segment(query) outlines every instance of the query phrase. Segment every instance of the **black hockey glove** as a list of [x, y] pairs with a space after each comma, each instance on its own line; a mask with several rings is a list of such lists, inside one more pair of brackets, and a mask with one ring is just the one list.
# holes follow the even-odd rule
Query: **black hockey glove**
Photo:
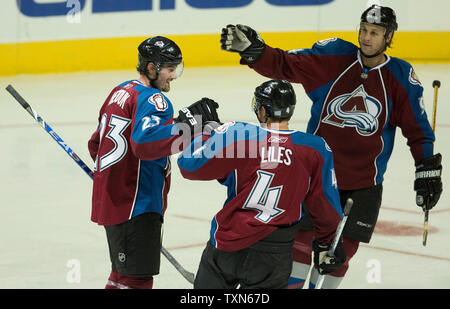
[[265, 44], [258, 32], [247, 26], [238, 24], [239, 25], [228, 25], [222, 29], [221, 40], [221, 48], [226, 51], [238, 52], [240, 55], [246, 62], [251, 63], [255, 62], [261, 55], [265, 48]]
[[328, 274], [334, 272], [342, 266], [346, 259], [346, 254], [343, 246], [342, 241], [339, 241], [333, 256], [328, 256], [328, 252], [330, 248], [330, 244], [324, 244], [320, 243], [314, 239], [312, 243], [312, 247], [314, 254], [314, 263], [318, 270], [320, 274]]
[[422, 160], [419, 164], [416, 165], [414, 188], [416, 192], [416, 204], [420, 207], [422, 207], [424, 211], [432, 209], [437, 203], [439, 199], [442, 192], [442, 186], [441, 177], [442, 167], [441, 163], [442, 157], [440, 153], [439, 153], [432, 156]]
[[192, 135], [196, 133], [200, 133], [206, 125], [214, 122], [221, 123], [217, 113], [218, 103], [208, 98], [202, 98], [202, 99], [194, 103], [188, 107], [182, 108], [179, 112], [178, 117], [174, 119], [174, 122], [187, 124], [189, 127]]
[[219, 104], [213, 100], [208, 98], [202, 98], [202, 99], [194, 103], [188, 107], [192, 114], [196, 115], [200, 115], [203, 123], [203, 126], [206, 122], [211, 121], [220, 122], [220, 120], [217, 113], [217, 109], [219, 108]]
[[185, 130], [186, 126], [189, 130], [190, 131], [191, 137], [195, 134], [193, 133], [201, 132], [201, 128], [202, 124], [201, 120], [201, 116], [198, 115], [194, 116], [191, 112], [188, 107], [185, 107], [180, 110], [177, 118], [173, 118], [175, 123], [179, 123], [182, 125], [181, 128], [183, 132], [182, 135], [186, 134]]

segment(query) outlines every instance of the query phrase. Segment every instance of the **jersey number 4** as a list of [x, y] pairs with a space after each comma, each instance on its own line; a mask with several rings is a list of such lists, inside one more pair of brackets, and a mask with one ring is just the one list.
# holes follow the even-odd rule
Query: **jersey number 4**
[[258, 220], [262, 222], [267, 223], [275, 217], [279, 215], [285, 210], [277, 208], [281, 193], [283, 187], [281, 186], [270, 188], [270, 185], [275, 175], [271, 173], [259, 170], [257, 171], [258, 177], [247, 200], [242, 208], [248, 208], [257, 210], [259, 213], [254, 217]]
[[[96, 158], [95, 163], [95, 170], [100, 171], [100, 172], [109, 167], [113, 165], [122, 159], [126, 153], [128, 148], [128, 144], [126, 139], [123, 135], [123, 133], [131, 122], [131, 120], [114, 115], [111, 116], [108, 126], [111, 129], [104, 135], [114, 143], [114, 148], [106, 154], [100, 157], [100, 159]], [[103, 135], [105, 132], [106, 126], [107, 116], [105, 113], [102, 117], [100, 124], [100, 146], [101, 144]]]

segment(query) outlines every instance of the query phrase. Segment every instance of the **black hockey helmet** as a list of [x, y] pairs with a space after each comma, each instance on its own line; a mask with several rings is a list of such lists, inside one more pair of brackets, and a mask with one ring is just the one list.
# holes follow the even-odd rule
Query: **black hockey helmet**
[[263, 83], [255, 89], [252, 105], [253, 110], [256, 114], [261, 106], [265, 108], [267, 116], [268, 117], [276, 119], [289, 119], [293, 114], [295, 108], [296, 100], [295, 92], [291, 84], [284, 80], [271, 80]]
[[181, 76], [183, 65], [182, 54], [180, 49], [176, 43], [169, 39], [165, 37], [161, 36], [155, 36], [145, 40], [139, 45], [138, 50], [138, 65], [137, 70], [141, 73], [148, 74], [147, 70], [147, 66], [149, 62], [153, 62], [156, 67], [158, 73], [162, 65], [175, 65], [179, 67], [180, 72], [176, 74]]
[[374, 4], [363, 12], [361, 16], [361, 23], [367, 23], [377, 25], [385, 28], [386, 32], [385, 36], [387, 37], [391, 32], [395, 32], [398, 28], [396, 16], [394, 10], [388, 7], [379, 6]]

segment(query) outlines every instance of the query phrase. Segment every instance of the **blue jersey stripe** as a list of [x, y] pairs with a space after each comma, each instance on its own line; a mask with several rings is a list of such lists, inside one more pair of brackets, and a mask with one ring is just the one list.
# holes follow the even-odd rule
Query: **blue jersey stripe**
[[217, 230], [218, 225], [217, 223], [216, 216], [214, 216], [211, 222], [210, 239], [213, 246], [216, 247], [216, 244], [215, 233]]
[[164, 174], [164, 168], [167, 157], [152, 161], [141, 161], [141, 166], [140, 170], [138, 188], [134, 209], [131, 218], [147, 212], [154, 212], [162, 215], [163, 201], [163, 189], [165, 181]]
[[316, 89], [308, 94], [308, 96], [314, 103], [311, 108], [311, 117], [308, 123], [307, 129], [307, 133], [313, 134], [319, 126], [321, 120], [321, 116], [327, 94], [334, 82], [334, 79], [328, 83]]
[[375, 163], [376, 165], [377, 173], [375, 179], [375, 184], [381, 184], [384, 179], [384, 175], [387, 169], [387, 164], [392, 154], [395, 140], [396, 127], [390, 125], [389, 119], [391, 119], [392, 107], [392, 101], [388, 96], [387, 101], [387, 118], [388, 120], [383, 128], [382, 133], [382, 145], [383, 149], [377, 158]]
[[236, 170], [228, 176], [225, 181], [224, 180], [221, 184], [227, 187], [227, 198], [223, 206], [227, 206], [225, 205], [234, 198], [235, 198], [237, 193], [236, 194], [237, 175], [237, 170]]
[[178, 164], [184, 171], [193, 172], [200, 168], [212, 158], [223, 151], [229, 146], [243, 140], [252, 141], [264, 141], [268, 134], [268, 132], [255, 125], [241, 122], [235, 122], [235, 124], [230, 126], [226, 132], [222, 133], [213, 132], [208, 140], [201, 146], [197, 137], [194, 141], [197, 147], [192, 154], [192, 151], [189, 147], [185, 149], [178, 159]]
[[357, 53], [358, 47], [352, 43], [343, 40], [338, 38], [331, 38], [329, 39], [320, 41], [315, 43], [311, 49], [297, 49], [289, 50], [286, 52], [290, 54], [301, 55], [307, 55], [328, 56], [351, 55]]
[[298, 132], [295, 134], [291, 135], [293, 143], [296, 145], [300, 145], [314, 148], [323, 157], [324, 163], [321, 170], [322, 176], [322, 186], [325, 196], [330, 204], [331, 204], [338, 214], [342, 217], [342, 210], [340, 204], [339, 195], [331, 188], [335, 187], [331, 184], [335, 183], [335, 179], [331, 179], [334, 175], [334, 169], [333, 158], [331, 150], [328, 146], [323, 138], [314, 135]]
[[391, 71], [400, 85], [404, 88], [408, 95], [409, 99], [409, 104], [413, 112], [417, 124], [421, 129], [425, 137], [429, 137], [430, 139], [428, 143], [422, 145], [425, 158], [433, 155], [433, 147], [432, 142], [436, 141], [434, 134], [430, 126], [426, 112], [421, 105], [418, 100], [423, 98], [423, 88], [421, 84], [411, 80], [411, 70], [413, 70], [412, 66], [404, 60], [392, 57], [392, 61], [387, 64], [387, 68]]

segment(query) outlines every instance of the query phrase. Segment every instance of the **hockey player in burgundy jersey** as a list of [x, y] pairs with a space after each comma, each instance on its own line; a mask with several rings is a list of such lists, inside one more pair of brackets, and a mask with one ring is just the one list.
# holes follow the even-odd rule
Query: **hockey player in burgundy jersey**
[[[423, 88], [411, 65], [403, 60], [387, 56], [384, 51], [391, 45], [394, 34], [398, 27], [395, 12], [390, 8], [373, 5], [362, 13], [358, 39], [360, 47], [338, 38], [319, 41], [310, 49], [300, 49], [285, 51], [267, 46], [257, 32], [249, 27], [241, 25], [229, 25], [222, 30], [221, 45], [223, 50], [240, 53], [241, 64], [245, 64], [266, 77], [283, 79], [302, 84], [307, 94], [313, 102], [307, 132], [323, 137], [333, 150], [338, 185], [342, 201], [352, 196], [354, 203], [344, 231], [344, 245], [347, 255], [347, 261], [339, 270], [324, 280], [323, 288], [337, 288], [347, 270], [350, 258], [356, 253], [359, 242], [369, 242], [377, 221], [381, 201], [383, 176], [393, 149], [395, 131], [398, 126], [406, 139], [416, 166], [416, 178], [414, 186], [417, 205], [427, 211], [435, 206], [442, 192], [441, 173], [441, 154], [433, 154], [434, 136], [423, 105]], [[311, 256], [310, 236], [300, 232], [295, 244], [294, 265], [291, 281], [293, 287], [301, 288], [308, 273]], [[312, 229], [305, 215], [304, 228]], [[313, 271], [312, 281], [314, 285], [317, 273]]]
[[[162, 219], [167, 206], [167, 196], [170, 186], [170, 161], [168, 156], [181, 151], [181, 138], [188, 146], [191, 136], [191, 131], [202, 125], [202, 121], [196, 122], [194, 115], [198, 115], [202, 120], [219, 121], [215, 108], [219, 107], [214, 101], [205, 98], [181, 110], [175, 124], [173, 107], [170, 101], [162, 92], [169, 92], [171, 81], [179, 77], [183, 69], [182, 55], [178, 46], [172, 41], [164, 37], [156, 36], [146, 40], [139, 45], [139, 61], [137, 69], [140, 74], [139, 79], [127, 81], [114, 88], [100, 109], [98, 128], [93, 134], [88, 144], [91, 156], [95, 162], [91, 220], [101, 225], [105, 226], [112, 265], [112, 269], [106, 288], [152, 288], [153, 276], [159, 273], [160, 261]], [[203, 108], [208, 109], [210, 113], [202, 113]], [[211, 117], [213, 110], [216, 117]]]
[[[294, 111], [296, 100], [294, 91], [289, 82], [270, 80], [256, 88], [252, 106], [261, 126], [240, 122], [227, 123], [214, 130], [209, 138], [207, 136], [197, 137], [190, 146], [179, 156], [178, 163], [183, 177], [193, 180], [209, 180], [218, 179], [228, 189], [228, 197], [222, 208], [214, 217], [211, 224], [210, 239], [203, 253], [193, 288], [235, 288], [239, 285], [243, 288], [287, 288], [292, 265], [293, 242], [299, 228], [299, 221], [303, 214], [304, 203], [308, 204], [309, 210], [315, 229], [315, 244], [323, 244], [321, 251], [327, 251], [342, 214], [334, 172], [333, 158], [331, 150], [322, 138], [297, 131], [289, 130], [288, 122]], [[319, 262], [321, 270], [325, 273], [337, 269], [345, 260], [345, 253], [340, 243], [334, 261]]]

